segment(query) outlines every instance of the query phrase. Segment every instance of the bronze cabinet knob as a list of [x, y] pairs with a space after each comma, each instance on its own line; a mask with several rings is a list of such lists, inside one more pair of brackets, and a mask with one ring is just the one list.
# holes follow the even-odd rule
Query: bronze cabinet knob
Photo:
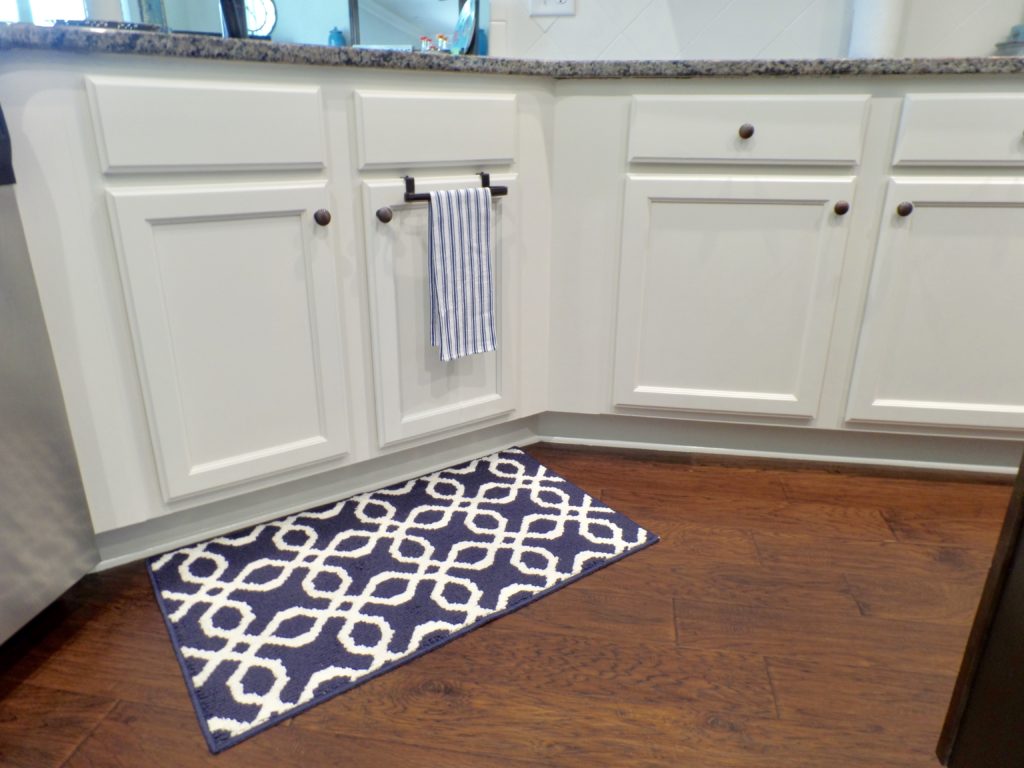
[[376, 211], [376, 216], [379, 221], [383, 223], [388, 223], [392, 220], [393, 216], [393, 210], [389, 207], [382, 207]]
[[749, 139], [754, 135], [755, 129], [753, 125], [748, 123], [744, 123], [746, 124], [741, 125], [738, 131], [738, 133], [741, 139], [745, 140]]
[[897, 214], [902, 217], [907, 217], [913, 212], [914, 208], [913, 204], [909, 201], [905, 201], [898, 204], [896, 210]]
[[850, 203], [844, 200], [840, 200], [835, 203], [834, 208], [835, 215], [842, 216], [849, 212], [850, 208]]
[[316, 223], [321, 226], [327, 226], [330, 222], [332, 218], [331, 213], [325, 209], [320, 209], [314, 212], [313, 217]]

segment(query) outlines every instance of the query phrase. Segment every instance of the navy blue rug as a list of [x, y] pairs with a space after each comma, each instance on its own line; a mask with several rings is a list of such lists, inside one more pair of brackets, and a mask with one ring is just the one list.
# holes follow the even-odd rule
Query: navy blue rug
[[167, 553], [148, 562], [154, 588], [210, 750], [217, 753], [260, 731], [431, 650], [487, 622], [519, 608], [606, 565], [656, 542], [658, 538], [582, 491], [516, 448], [428, 475]]

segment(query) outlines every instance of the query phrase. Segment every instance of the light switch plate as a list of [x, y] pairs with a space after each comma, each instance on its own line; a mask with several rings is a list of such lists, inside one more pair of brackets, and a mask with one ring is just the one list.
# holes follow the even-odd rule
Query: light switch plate
[[529, 16], [574, 16], [576, 13], [576, 0], [529, 0]]

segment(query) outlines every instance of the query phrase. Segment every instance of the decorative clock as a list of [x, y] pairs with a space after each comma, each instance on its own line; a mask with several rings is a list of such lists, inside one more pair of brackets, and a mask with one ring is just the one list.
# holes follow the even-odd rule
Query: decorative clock
[[277, 10], [274, 0], [245, 0], [246, 20], [248, 35], [258, 37], [269, 37], [276, 25], [277, 19]]

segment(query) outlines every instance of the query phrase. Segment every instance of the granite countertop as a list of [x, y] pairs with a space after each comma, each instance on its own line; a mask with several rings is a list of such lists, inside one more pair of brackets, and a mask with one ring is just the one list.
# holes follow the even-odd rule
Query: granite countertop
[[71, 27], [40, 27], [29, 24], [0, 24], [0, 51], [15, 49], [35, 49], [85, 53], [129, 54], [305, 65], [340, 66], [427, 71], [444, 71], [552, 77], [558, 79], [672, 78], [770, 76], [862, 76], [1009, 74], [1024, 74], [1024, 57], [841, 59], [624, 61], [550, 61], [412, 53], [276, 43], [262, 40], [227, 39], [206, 35], [87, 29]]

